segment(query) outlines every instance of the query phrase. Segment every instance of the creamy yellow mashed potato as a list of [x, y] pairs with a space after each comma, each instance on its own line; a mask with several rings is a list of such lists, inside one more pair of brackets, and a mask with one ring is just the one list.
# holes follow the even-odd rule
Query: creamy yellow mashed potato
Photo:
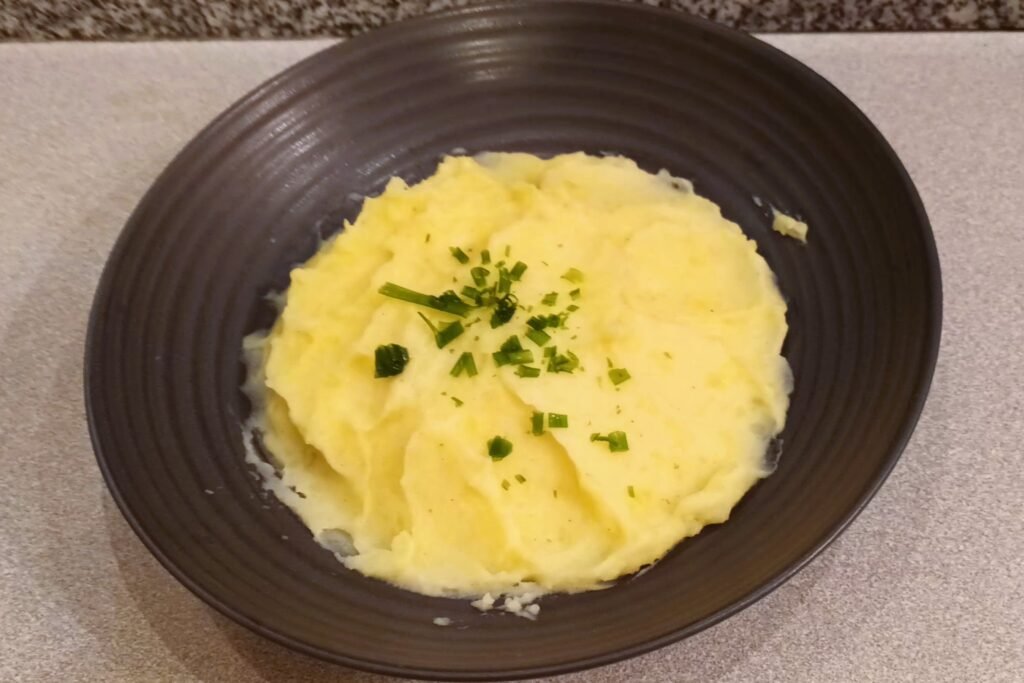
[[772, 229], [778, 233], [805, 243], [807, 242], [808, 226], [805, 222], [798, 220], [779, 211], [773, 208], [773, 216]]
[[[593, 590], [656, 561], [675, 545], [710, 524], [724, 522], [746, 491], [769, 472], [763, 459], [767, 443], [784, 425], [791, 383], [788, 365], [779, 353], [787, 330], [784, 304], [769, 268], [737, 225], [723, 218], [717, 206], [666, 174], [651, 175], [627, 159], [570, 154], [546, 160], [520, 153], [446, 158], [432, 177], [412, 187], [394, 178], [379, 197], [367, 200], [357, 220], [294, 272], [279, 319], [267, 337], [246, 340], [255, 360], [250, 381], [264, 387], [257, 414], [265, 445], [278, 462], [277, 494], [354, 570], [427, 595], [477, 596], [487, 593]], [[508, 323], [491, 328], [488, 310], [459, 317], [384, 296], [378, 290], [387, 282], [434, 295], [472, 283], [470, 268], [480, 266], [486, 249], [493, 280], [497, 260], [529, 266], [512, 288], [520, 306]], [[560, 353], [572, 351], [579, 362], [571, 372], [548, 372], [544, 350], [525, 336], [531, 316], [565, 313], [563, 326], [545, 330]], [[539, 377], [520, 377], [516, 365], [495, 366], [492, 354], [513, 334], [535, 356]], [[395, 343], [408, 350], [409, 362], [396, 377], [375, 378], [375, 349]], [[467, 330], [442, 349], [418, 312], [436, 325], [459, 319]], [[478, 375], [452, 377], [452, 367], [465, 351], [473, 354]], [[488, 442], [497, 435], [511, 443], [511, 453], [499, 460], [489, 455]], [[604, 438], [613, 431], [628, 437], [628, 450], [614, 450]], [[549, 428], [547, 413], [567, 415], [567, 428]], [[545, 414], [543, 434], [533, 434], [532, 416]], [[453, 258], [451, 246], [464, 250], [468, 264]], [[553, 306], [541, 303], [550, 292], [558, 295]]]

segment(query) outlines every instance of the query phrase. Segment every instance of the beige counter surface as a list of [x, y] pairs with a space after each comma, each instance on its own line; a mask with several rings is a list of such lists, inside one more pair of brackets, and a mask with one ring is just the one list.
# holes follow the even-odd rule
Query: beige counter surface
[[[794, 579], [746, 611], [684, 642], [624, 663], [558, 679], [562, 682], [764, 682], [1023, 681], [1024, 673], [1024, 34], [783, 35], [769, 40], [827, 76], [867, 112], [894, 145], [917, 184], [936, 230], [945, 287], [944, 335], [933, 389], [916, 433], [890, 479], [848, 532]], [[91, 297], [107, 253], [134, 204], [173, 154], [213, 116], [261, 80], [327, 44], [323, 42], [0, 45], [0, 388], [0, 675], [1, 681], [386, 681], [298, 656], [235, 625], [203, 605], [161, 568], [129, 530], [104, 487], [90, 447], [81, 397], [83, 338]]]

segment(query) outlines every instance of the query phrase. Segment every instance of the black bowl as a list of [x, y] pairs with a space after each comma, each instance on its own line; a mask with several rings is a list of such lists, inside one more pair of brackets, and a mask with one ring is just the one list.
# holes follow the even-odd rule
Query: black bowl
[[[392, 674], [465, 680], [539, 676], [607, 663], [676, 641], [727, 617], [772, 590], [810, 560], [853, 519], [893, 467], [922, 408], [938, 348], [941, 311], [939, 264], [924, 209], [902, 165], [866, 117], [826, 81], [781, 52], [741, 33], [678, 14], [611, 3], [491, 4], [402, 23], [323, 51], [264, 84], [218, 118], [180, 153], [139, 204], [113, 251], [96, 294], [86, 349], [86, 402], [98, 461], [116, 502], [145, 544], [172, 574], [215, 609], [282, 644], [344, 665]], [[289, 270], [360, 208], [352, 195], [377, 193], [393, 174], [413, 181], [431, 174], [441, 156], [454, 149], [494, 150], [615, 152], [689, 179], [757, 242], [790, 305], [790, 333], [784, 349], [796, 380], [778, 471], [747, 494], [729, 521], [683, 543], [646, 574], [605, 591], [545, 598], [540, 621], [478, 613], [464, 602], [423, 597], [350, 572], [317, 545], [291, 511], [263, 493], [245, 461], [240, 425], [250, 409], [241, 392], [240, 340], [273, 319], [263, 295], [286, 285]], [[769, 205], [804, 218], [812, 226], [808, 246], [772, 233]], [[440, 628], [431, 619], [452, 616], [456, 627]]]

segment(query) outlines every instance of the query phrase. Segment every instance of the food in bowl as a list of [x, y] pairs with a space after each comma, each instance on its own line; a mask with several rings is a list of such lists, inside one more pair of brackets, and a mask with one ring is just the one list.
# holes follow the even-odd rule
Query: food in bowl
[[784, 426], [792, 380], [781, 349], [787, 330], [786, 307], [771, 270], [741, 229], [683, 180], [644, 171], [627, 158], [567, 154], [545, 160], [525, 153], [446, 157], [432, 176], [414, 186], [394, 177], [380, 196], [367, 199], [357, 219], [294, 271], [271, 331], [246, 338], [255, 426], [276, 467], [267, 484], [349, 568], [421, 594], [462, 597], [592, 590], [655, 562], [682, 540], [723, 521], [749, 488], [772, 471], [765, 448]]

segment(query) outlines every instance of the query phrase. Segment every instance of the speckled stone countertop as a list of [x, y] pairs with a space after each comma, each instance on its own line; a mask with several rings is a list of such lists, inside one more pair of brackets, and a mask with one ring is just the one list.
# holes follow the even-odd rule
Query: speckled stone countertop
[[[920, 423], [903, 457], [877, 496], [843, 536], [791, 581], [747, 610], [686, 641], [623, 663], [559, 679], [560, 683], [927, 682], [1020, 683], [1024, 662], [1024, 296], [1021, 170], [1024, 166], [1024, 34], [779, 35], [768, 40], [827, 76], [862, 107], [894, 145], [916, 182], [934, 225], [945, 282], [944, 331], [934, 384]], [[0, 463], [0, 682], [237, 681], [384, 683], [384, 678], [348, 671], [297, 655], [246, 631], [203, 605], [158, 565], [128, 528], [104, 487], [89, 444], [82, 400], [83, 337], [93, 290], [110, 247], [136, 202], [175, 152], [219, 111], [258, 82], [328, 44], [324, 41], [283, 42], [0, 45]]]
[[[403, 18], [458, 5], [471, 4], [478, 0], [342, 0], [334, 3], [323, 0], [32, 0], [0, 0], [0, 39], [29, 40], [75, 39], [80, 40], [139, 40], [169, 38], [253, 38], [347, 36]], [[685, 11], [750, 31], [810, 31], [980, 29], [1024, 29], [1024, 13], [1018, 0], [627, 0]]]

